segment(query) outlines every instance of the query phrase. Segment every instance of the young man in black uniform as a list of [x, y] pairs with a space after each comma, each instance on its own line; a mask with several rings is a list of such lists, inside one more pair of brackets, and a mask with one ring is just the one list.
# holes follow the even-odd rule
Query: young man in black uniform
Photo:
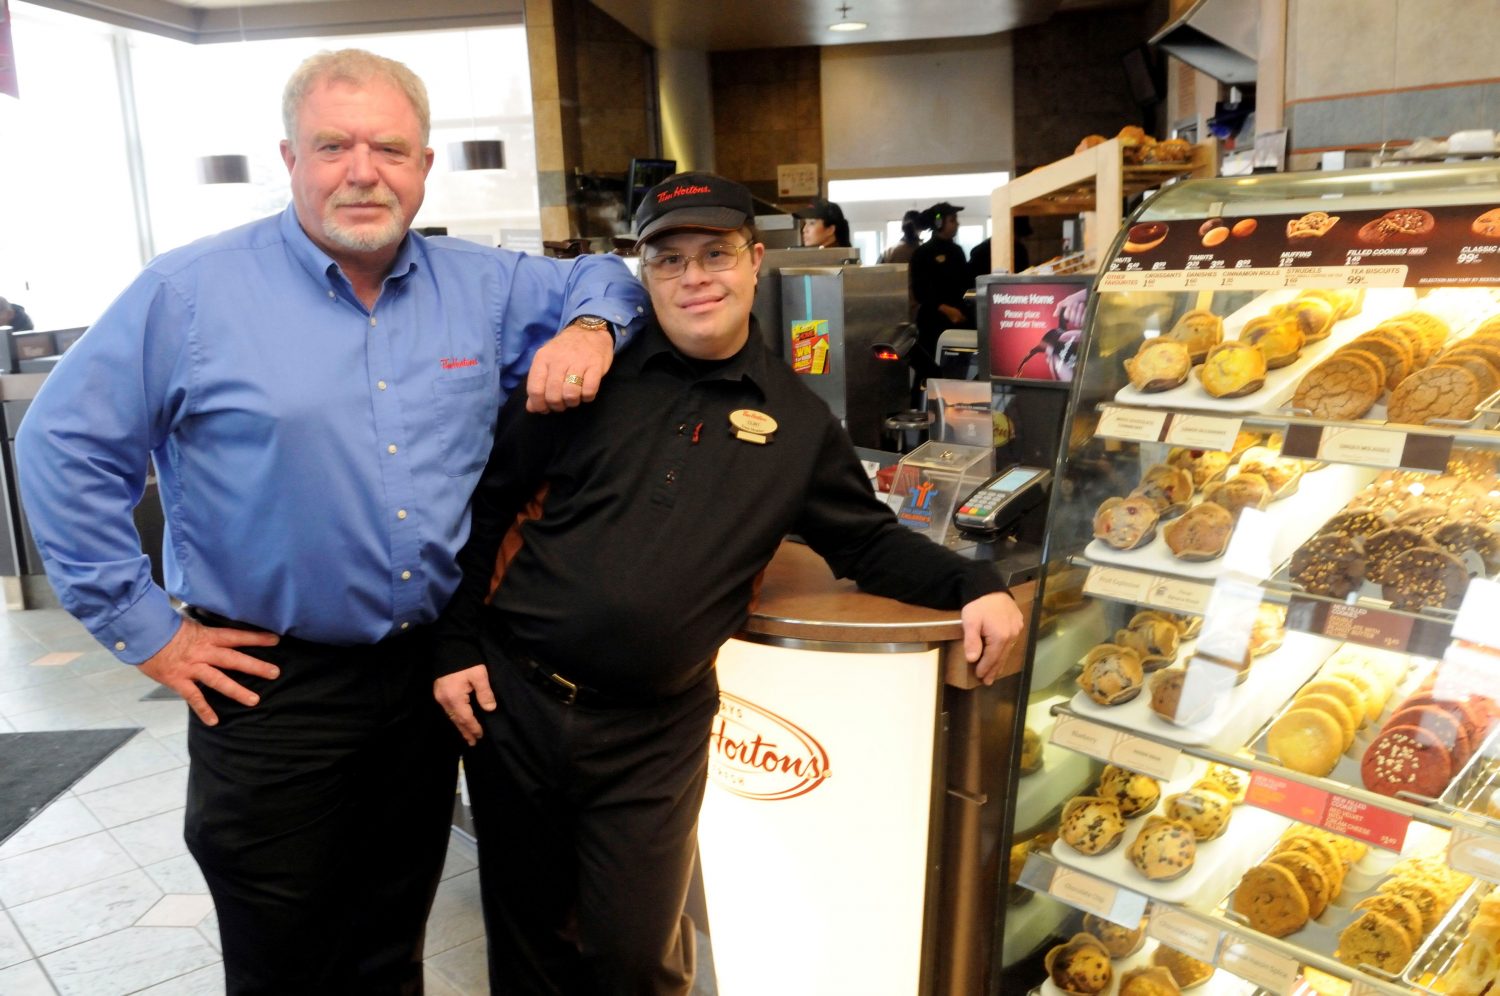
[[[745, 622], [756, 577], [791, 531], [868, 591], [936, 607], [962, 607], [966, 652], [982, 680], [992, 681], [1005, 650], [1021, 631], [1021, 615], [988, 564], [965, 560], [901, 526], [874, 494], [840, 424], [787, 366], [766, 350], [749, 317], [764, 246], [754, 241], [752, 200], [746, 188], [709, 173], [672, 176], [648, 192], [635, 220], [656, 320], [621, 352], [594, 405], [541, 419], [507, 403], [476, 500], [472, 536], [460, 557], [465, 579], [440, 623], [440, 671], [434, 694], [470, 745], [466, 765], [478, 835], [492, 987], [496, 993], [683, 994], [691, 988], [694, 934], [682, 913], [695, 846], [695, 827], [705, 785], [710, 725], [718, 707], [714, 654]], [[498, 559], [501, 577], [485, 605]]]
[[964, 208], [941, 201], [925, 210], [923, 219], [933, 231], [929, 239], [914, 251], [909, 263], [909, 285], [911, 298], [916, 304], [917, 346], [911, 351], [910, 361], [916, 375], [913, 391], [914, 405], [916, 396], [926, 379], [940, 375], [935, 356], [938, 338], [946, 329], [971, 327], [973, 318], [964, 301], [965, 293], [974, 286], [965, 252], [953, 239], [959, 228], [958, 212]]

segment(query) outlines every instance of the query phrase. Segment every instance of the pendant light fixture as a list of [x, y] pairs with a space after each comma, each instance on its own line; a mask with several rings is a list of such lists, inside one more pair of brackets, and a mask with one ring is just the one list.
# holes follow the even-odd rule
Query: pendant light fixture
[[850, 32], [865, 30], [868, 26], [867, 22], [856, 20], [848, 20], [848, 13], [851, 8], [847, 3], [842, 3], [837, 9], [840, 14], [840, 20], [827, 26], [829, 31]]
[[[472, 139], [448, 144], [451, 168], [455, 171], [497, 170], [505, 169], [504, 143], [498, 139]], [[471, 32], [465, 31], [466, 60], [470, 94], [471, 134], [477, 131], [475, 108], [476, 99], [472, 67]]]

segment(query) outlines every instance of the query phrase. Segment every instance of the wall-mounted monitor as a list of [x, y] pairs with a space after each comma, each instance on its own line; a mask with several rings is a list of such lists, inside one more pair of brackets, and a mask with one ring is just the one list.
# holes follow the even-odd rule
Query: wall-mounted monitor
[[995, 380], [1064, 385], [1070, 383], [1080, 355], [1092, 275], [992, 275], [980, 278], [977, 292], [979, 336], [978, 345], [981, 374]]
[[631, 162], [628, 181], [629, 203], [629, 214], [632, 218], [646, 190], [676, 173], [676, 161], [668, 159], [655, 159], [633, 158]]

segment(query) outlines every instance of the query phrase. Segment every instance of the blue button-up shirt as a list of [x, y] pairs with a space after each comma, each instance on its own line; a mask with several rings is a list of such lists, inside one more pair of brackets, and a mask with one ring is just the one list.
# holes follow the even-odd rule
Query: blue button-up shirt
[[[167, 596], [277, 633], [333, 644], [369, 644], [435, 618], [460, 580], [455, 558], [469, 531], [469, 500], [490, 449], [499, 404], [523, 379], [536, 349], [576, 315], [593, 314], [632, 328], [646, 309], [645, 291], [617, 258], [593, 255], [566, 262], [408, 233], [374, 307], [366, 310], [335, 262], [308, 239], [290, 206], [285, 212], [169, 252], [154, 260], [61, 360], [31, 407], [17, 437], [18, 482], [47, 573], [64, 606], [122, 660], [139, 664], [165, 645], [180, 624]], [[164, 543], [165, 591], [153, 583], [131, 517], [150, 470], [153, 456], [167, 524]]]

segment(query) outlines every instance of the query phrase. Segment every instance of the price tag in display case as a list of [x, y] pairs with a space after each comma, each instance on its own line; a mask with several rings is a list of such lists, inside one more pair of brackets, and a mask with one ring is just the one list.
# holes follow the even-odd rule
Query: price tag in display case
[[1112, 750], [1109, 759], [1114, 763], [1160, 780], [1168, 780], [1173, 777], [1182, 753], [1180, 749], [1135, 736], [1122, 735]]
[[1253, 942], [1237, 938], [1231, 938], [1226, 941], [1220, 953], [1218, 964], [1227, 971], [1274, 993], [1291, 993], [1300, 974], [1300, 964], [1297, 960], [1281, 955]]
[[1160, 442], [1169, 418], [1168, 413], [1107, 405], [1102, 406], [1094, 434], [1098, 437], [1140, 442]]
[[1050, 737], [1052, 743], [1108, 762], [1121, 734], [1112, 729], [1074, 716], [1057, 715]]
[[1387, 850], [1398, 852], [1402, 849], [1411, 821], [1410, 817], [1365, 802], [1334, 794], [1329, 796], [1328, 805], [1321, 824], [1326, 829]]
[[1057, 866], [1047, 893], [1069, 905], [1127, 927], [1136, 927], [1144, 915], [1147, 902], [1146, 897], [1076, 870]]
[[1489, 835], [1455, 827], [1451, 832], [1447, 854], [1447, 862], [1452, 869], [1492, 882], [1500, 883], [1500, 842]]
[[1194, 449], [1231, 452], [1242, 427], [1242, 419], [1195, 415], [1174, 414], [1166, 430], [1165, 442], [1177, 446]]
[[1329, 792], [1260, 771], [1252, 771], [1247, 789], [1245, 803], [1305, 823], [1320, 825], [1328, 805]]
[[1410, 434], [1404, 431], [1380, 427], [1328, 426], [1290, 425], [1286, 431], [1282, 451], [1284, 456], [1366, 466], [1440, 472], [1445, 470], [1452, 450], [1451, 437], [1422, 433]]
[[1216, 959], [1220, 942], [1223, 936], [1221, 931], [1190, 916], [1165, 906], [1153, 905], [1147, 927], [1147, 934], [1162, 943], [1195, 959], [1212, 964]]

